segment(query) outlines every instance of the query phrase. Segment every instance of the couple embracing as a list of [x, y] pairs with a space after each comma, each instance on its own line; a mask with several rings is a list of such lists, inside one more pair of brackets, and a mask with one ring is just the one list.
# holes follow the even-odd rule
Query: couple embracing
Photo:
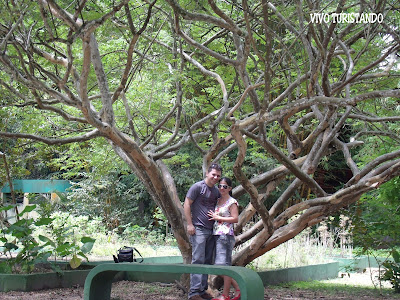
[[[232, 252], [235, 242], [233, 228], [233, 224], [238, 222], [238, 202], [231, 196], [232, 184], [231, 178], [221, 177], [222, 173], [222, 167], [218, 164], [213, 163], [208, 169], [206, 173], [205, 179], [192, 185], [187, 193], [184, 204], [184, 210], [187, 223], [187, 229], [192, 247], [192, 264], [204, 264], [231, 265], [232, 256]], [[240, 292], [238, 284], [230, 277], [224, 275], [224, 287], [222, 295], [217, 298], [213, 298], [207, 293], [208, 285], [208, 274], [191, 274], [189, 300], [217, 299], [220, 300], [236, 300], [240, 299]], [[229, 297], [229, 292], [232, 284], [235, 289], [234, 299]], [[215, 186], [218, 182], [218, 188]]]

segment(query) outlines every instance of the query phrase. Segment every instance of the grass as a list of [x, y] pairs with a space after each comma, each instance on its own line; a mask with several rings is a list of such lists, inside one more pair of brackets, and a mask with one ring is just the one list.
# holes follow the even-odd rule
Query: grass
[[372, 286], [360, 285], [349, 283], [338, 283], [334, 280], [315, 281], [299, 282], [295, 282], [285, 283], [280, 285], [274, 286], [269, 286], [268, 289], [276, 290], [274, 292], [287, 291], [301, 291], [316, 295], [324, 295], [327, 297], [336, 297], [344, 299], [349, 298], [353, 299], [370, 297], [370, 299], [380, 298], [391, 299], [400, 299], [400, 294], [396, 294], [392, 289], [386, 288], [379, 289]]
[[[337, 254], [344, 255], [351, 255], [352, 248], [338, 249], [334, 246], [333, 238], [328, 239], [326, 236], [323, 242], [321, 242], [321, 238], [310, 233], [310, 230], [304, 230], [302, 233], [266, 253], [252, 261], [249, 265], [250, 268], [261, 271], [265, 270], [286, 268], [304, 266], [325, 263], [330, 261], [329, 257]], [[242, 246], [235, 250], [238, 251], [242, 250], [243, 246]]]
[[[170, 246], [152, 245], [147, 244], [131, 243], [118, 240], [112, 243], [98, 243], [96, 242], [92, 250], [91, 255], [101, 257], [110, 257], [111, 260], [113, 255], [115, 255], [119, 249], [125, 246], [135, 247], [139, 251], [143, 257], [173, 256], [180, 256], [181, 254], [178, 248], [174, 246]], [[134, 256], [138, 256], [136, 252]]]

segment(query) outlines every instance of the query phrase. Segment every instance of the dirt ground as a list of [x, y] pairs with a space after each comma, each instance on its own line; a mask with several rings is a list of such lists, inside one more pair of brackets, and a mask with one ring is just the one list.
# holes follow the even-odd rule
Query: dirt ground
[[[321, 290], [315, 291], [300, 289], [291, 289], [284, 286], [274, 287], [268, 287], [265, 289], [264, 300], [274, 300], [293, 299], [310, 300], [319, 299], [328, 300], [347, 299], [351, 300], [400, 299], [400, 295], [395, 295], [386, 290], [382, 295], [377, 289], [361, 289], [356, 292], [348, 290], [347, 287], [354, 285], [368, 287], [372, 288], [371, 274], [367, 272], [362, 274], [354, 274], [328, 281], [339, 284], [343, 284], [343, 288], [332, 291]], [[113, 300], [158, 300], [162, 299], [167, 300], [187, 299], [185, 293], [175, 284], [148, 283], [121, 281], [113, 284], [111, 298]], [[70, 300], [83, 300], [83, 287], [79, 287], [54, 289], [30, 292], [0, 292], [0, 300], [51, 300], [55, 299]], [[217, 297], [219, 291], [213, 291]]]

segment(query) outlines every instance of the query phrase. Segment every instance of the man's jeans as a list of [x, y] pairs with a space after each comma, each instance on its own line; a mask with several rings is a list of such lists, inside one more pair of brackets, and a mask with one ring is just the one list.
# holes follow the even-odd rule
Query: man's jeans
[[[195, 226], [196, 233], [190, 237], [190, 241], [192, 246], [192, 264], [212, 264], [213, 260], [215, 244], [214, 238], [212, 234], [212, 229], [207, 229], [200, 226]], [[195, 295], [201, 295], [205, 293], [208, 288], [208, 274], [190, 274], [190, 285], [189, 298]]]

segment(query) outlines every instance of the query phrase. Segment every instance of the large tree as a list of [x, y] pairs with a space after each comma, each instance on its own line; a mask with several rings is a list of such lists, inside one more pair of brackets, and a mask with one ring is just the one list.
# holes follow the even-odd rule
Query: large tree
[[[103, 137], [145, 185], [152, 198], [168, 218], [185, 261], [189, 263], [191, 254], [182, 207], [173, 177], [166, 163], [187, 143], [193, 144], [203, 159], [203, 171], [213, 161], [232, 161], [235, 178], [239, 184], [234, 191], [234, 197], [248, 196], [249, 201], [242, 210], [236, 230], [237, 244], [242, 246], [233, 259], [235, 264], [243, 265], [359, 199], [361, 195], [400, 174], [399, 125], [399, 4], [397, 0], [378, 1], [320, 1], [316, 0], [271, 2], [265, 1], [146, 1], [100, 1], [8, 0], [1, 7], [0, 34], [1, 138], [28, 139], [51, 145], [78, 143]], [[347, 177], [329, 190], [317, 170], [333, 171], [338, 159], [346, 162]], [[248, 154], [274, 162], [265, 165], [272, 166], [257, 174], [248, 174]], [[19, 126], [10, 125], [10, 117], [20, 121]], [[380, 16], [375, 22], [371, 16]]]

